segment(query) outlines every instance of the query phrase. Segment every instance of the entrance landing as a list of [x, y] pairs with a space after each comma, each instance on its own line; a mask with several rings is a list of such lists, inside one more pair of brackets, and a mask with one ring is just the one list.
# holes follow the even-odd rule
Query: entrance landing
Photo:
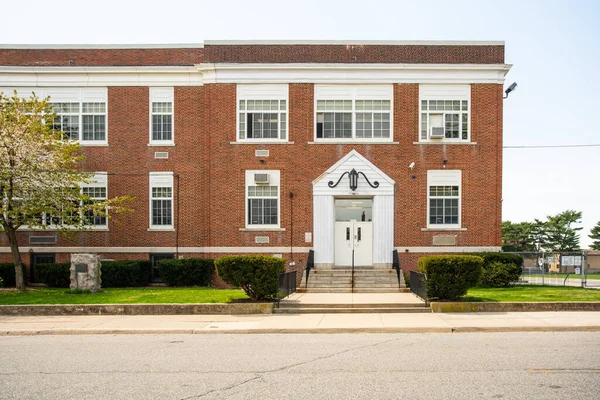
[[422, 300], [410, 293], [295, 293], [280, 302], [279, 308], [274, 309], [274, 313], [402, 313], [431, 312], [430, 308], [426, 307]]

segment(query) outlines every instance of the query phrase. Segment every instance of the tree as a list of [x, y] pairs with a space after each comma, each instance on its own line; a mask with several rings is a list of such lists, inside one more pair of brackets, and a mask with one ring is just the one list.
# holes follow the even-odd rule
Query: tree
[[[64, 232], [85, 229], [90, 226], [90, 219], [95, 215], [108, 216], [108, 207], [111, 211], [120, 212], [126, 210], [121, 204], [130, 197], [122, 197], [104, 201], [93, 201], [81, 192], [81, 184], [90, 182], [93, 175], [80, 170], [80, 163], [84, 158], [79, 154], [80, 146], [77, 142], [65, 140], [65, 134], [54, 129], [52, 124], [55, 116], [47, 99], [40, 100], [34, 95], [28, 99], [20, 99], [16, 93], [10, 98], [0, 92], [0, 228], [7, 235], [15, 268], [16, 286], [18, 290], [25, 290], [25, 283], [16, 232], [19, 227], [26, 226], [33, 228], [45, 229], [44, 220], [50, 219], [57, 229]], [[42, 215], [51, 216], [43, 220]]]
[[589, 237], [593, 240], [592, 245], [591, 243], [590, 248], [596, 250], [600, 250], [600, 221], [591, 229]]
[[531, 251], [535, 251], [537, 247], [537, 239], [535, 235], [535, 224], [530, 222], [525, 222], [513, 223], [510, 221], [504, 221], [502, 224], [502, 250], [508, 252]]
[[543, 246], [546, 250], [559, 252], [564, 251], [575, 251], [580, 249], [580, 237], [578, 233], [583, 227], [574, 227], [573, 224], [581, 224], [582, 212], [571, 210], [567, 210], [553, 216], [547, 216], [547, 221], [544, 222], [544, 229], [542, 235]]

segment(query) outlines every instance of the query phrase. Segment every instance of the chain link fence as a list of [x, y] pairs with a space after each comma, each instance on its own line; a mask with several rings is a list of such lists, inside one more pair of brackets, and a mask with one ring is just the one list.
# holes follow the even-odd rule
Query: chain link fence
[[517, 254], [522, 256], [524, 260], [522, 274], [518, 284], [528, 285], [566, 286], [600, 288], [600, 252], [517, 252], [511, 254]]

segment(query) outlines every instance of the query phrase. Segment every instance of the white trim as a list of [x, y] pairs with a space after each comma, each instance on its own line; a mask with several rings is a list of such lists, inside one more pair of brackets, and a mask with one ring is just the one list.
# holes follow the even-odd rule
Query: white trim
[[398, 45], [396, 46], [409, 45], [448, 46], [462, 46], [466, 45], [473, 46], [505, 46], [505, 41], [463, 41], [441, 40], [206, 40], [203, 42], [204, 46], [245, 45]]
[[[471, 118], [472, 114], [471, 109], [471, 85], [435, 85], [419, 84], [419, 109], [418, 136], [419, 142], [436, 144], [447, 143], [469, 143], [471, 140]], [[421, 136], [422, 126], [422, 114], [427, 114], [429, 123], [431, 114], [442, 116], [442, 126], [446, 127], [446, 114], [458, 114], [459, 118], [459, 138], [453, 138], [431, 139], [429, 135], [432, 125], [428, 123], [426, 137], [424, 140]], [[451, 101], [460, 101], [459, 110], [430, 110], [429, 103], [430, 100]], [[467, 139], [462, 139], [462, 115], [466, 113], [467, 116]], [[422, 102], [427, 100], [428, 104], [427, 110], [423, 110]], [[462, 108], [462, 101], [467, 101], [467, 108], [466, 112]]]
[[483, 83], [503, 84], [507, 73], [511, 69], [511, 64], [423, 64], [329, 63], [202, 63], [195, 66], [202, 75], [203, 84], [216, 83], [282, 83], [349, 84], [363, 83], [371, 84], [412, 83], [460, 84]]
[[246, 140], [248, 141], [242, 141], [230, 142], [230, 144], [235, 144], [235, 145], [239, 144], [250, 145], [254, 144], [263, 145], [270, 145], [289, 144], [294, 144], [294, 142], [292, 141], [277, 141], [267, 140], [261, 141], [255, 140], [257, 141], [252, 141]]
[[[174, 253], [177, 251], [179, 253], [290, 253], [290, 246], [280, 247], [262, 247], [258, 246], [248, 247], [151, 247], [59, 247], [55, 246], [49, 247], [42, 247], [20, 246], [20, 252], [25, 253], [29, 252], [68, 253], [81, 253], [85, 252], [92, 253]], [[313, 247], [293, 247], [292, 253], [307, 253]], [[0, 253], [11, 253], [10, 247], [0, 247]]]
[[[149, 87], [149, 146], [174, 146], [175, 144], [174, 138], [175, 130], [175, 112], [174, 91], [174, 87]], [[153, 117], [154, 115], [152, 105], [156, 102], [171, 103], [171, 110], [170, 114], [171, 118], [171, 140], [153, 140]], [[169, 115], [168, 113], [156, 113], [158, 114]]]
[[457, 253], [480, 252], [501, 252], [501, 246], [473, 246], [451, 247], [447, 246], [423, 247], [405, 247], [401, 246], [395, 248], [399, 253], [399, 255], [406, 252], [407, 249], [409, 253]]
[[82, 49], [82, 50], [89, 49], [176, 49], [180, 48], [185, 49], [204, 48], [204, 43], [176, 43], [174, 44], [0, 44], [0, 49], [73, 49], [77, 50]]
[[[173, 172], [168, 172], [149, 172], [149, 231], [169, 231], [174, 230], [174, 197]], [[167, 200], [171, 200], [171, 225], [153, 225], [152, 216], [152, 187], [171, 187], [171, 198], [161, 198]]]
[[[327, 175], [331, 173], [336, 170], [339, 166], [343, 165], [347, 160], [354, 156], [355, 156], [378, 174], [380, 175], [378, 179], [383, 179], [391, 185], [395, 185], [395, 181], [358, 152], [355, 148], [339, 160], [322, 174], [312, 181], [313, 186], [319, 182]], [[378, 195], [384, 193], [375, 193]]]
[[287, 230], [284, 228], [255, 228], [251, 227], [253, 228], [239, 228], [239, 231], [250, 232], [282, 232]]
[[[460, 230], [462, 221], [462, 170], [427, 170], [426, 205], [427, 213], [426, 217], [427, 229], [432, 230], [436, 230], [440, 229], [447, 230]], [[458, 186], [458, 224], [430, 224], [430, 186]]]
[[[245, 228], [248, 230], [265, 231], [263, 230], [281, 229], [281, 185], [280, 170], [245, 170], [245, 181], [244, 183], [245, 187], [244, 210], [245, 208], [244, 220]], [[277, 186], [277, 224], [264, 225], [249, 224], [248, 191], [249, 186]], [[257, 185], [254, 181], [254, 174], [269, 174], [269, 181], [268, 185]]]
[[[257, 84], [238, 84], [236, 88], [236, 141], [240, 143], [252, 144], [253, 143], [287, 143], [289, 140], [289, 84], [273, 84], [269, 85]], [[245, 110], [242, 110], [246, 117], [248, 111], [247, 100], [274, 100], [278, 102], [278, 110], [250, 110], [254, 112], [275, 112], [278, 116], [277, 139], [269, 138], [247, 138], [248, 126], [247, 121], [245, 121], [245, 127], [244, 138], [240, 138], [240, 115], [242, 111], [240, 109], [240, 101], [245, 100]], [[282, 119], [280, 114], [285, 113], [286, 137], [281, 140], [281, 125]], [[286, 101], [285, 110], [281, 110], [281, 100]]]
[[433, 228], [421, 228], [421, 231], [430, 231], [434, 232], [439, 231], [446, 232], [467, 231], [467, 228], [435, 228], [431, 227]]
[[436, 141], [429, 141], [417, 142], [413, 142], [413, 145], [464, 145], [477, 145], [477, 142], [466, 142], [468, 141], [455, 142], [449, 141], [440, 140]]
[[0, 86], [11, 86], [58, 87], [71, 87], [76, 86], [85, 87], [128, 86], [202, 86], [202, 76], [195, 67], [185, 66], [105, 66], [99, 67], [59, 66], [36, 67], [22, 66], [0, 66]]
[[331, 140], [321, 139], [316, 142], [307, 142], [307, 144], [312, 145], [317, 144], [317, 145], [349, 144], [384, 145], [396, 145], [400, 142], [380, 141], [370, 141], [374, 139], [365, 139], [364, 141], [360, 141], [356, 139], [351, 140], [347, 141], [339, 140]]

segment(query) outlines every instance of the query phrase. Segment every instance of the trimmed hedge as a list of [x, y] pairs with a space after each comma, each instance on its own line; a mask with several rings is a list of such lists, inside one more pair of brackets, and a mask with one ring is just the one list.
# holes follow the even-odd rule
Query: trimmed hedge
[[16, 283], [15, 276], [15, 268], [13, 263], [0, 263], [0, 277], [2, 278], [4, 287], [15, 287]]
[[109, 288], [113, 287], [138, 287], [148, 282], [140, 282], [141, 274], [140, 262], [133, 260], [121, 260], [117, 261], [105, 261], [101, 263], [101, 287]]
[[475, 253], [471, 254], [484, 258], [483, 272], [478, 285], [484, 287], [504, 287], [508, 286], [512, 283], [518, 281], [522, 273], [522, 268], [524, 260], [522, 256], [516, 254], [498, 253]]
[[169, 286], [208, 286], [211, 278], [215, 270], [214, 260], [210, 259], [191, 258], [189, 259], [167, 259], [158, 261], [157, 265], [162, 280]]
[[427, 277], [427, 297], [430, 299], [455, 300], [465, 295], [470, 287], [476, 286], [482, 274], [484, 261], [482, 257], [467, 255], [439, 255], [433, 256], [421, 257], [418, 261], [420, 271], [426, 273]]
[[285, 271], [285, 259], [270, 256], [256, 255], [249, 255], [247, 256], [229, 256], [218, 258], [215, 262], [218, 275], [226, 282], [234, 286], [241, 287], [251, 299], [258, 300], [275, 299], [278, 294], [278, 285], [279, 275]]
[[65, 288], [70, 288], [70, 263], [49, 263], [47, 264], [39, 264], [35, 266], [36, 276], [40, 283], [45, 283], [48, 287]]

